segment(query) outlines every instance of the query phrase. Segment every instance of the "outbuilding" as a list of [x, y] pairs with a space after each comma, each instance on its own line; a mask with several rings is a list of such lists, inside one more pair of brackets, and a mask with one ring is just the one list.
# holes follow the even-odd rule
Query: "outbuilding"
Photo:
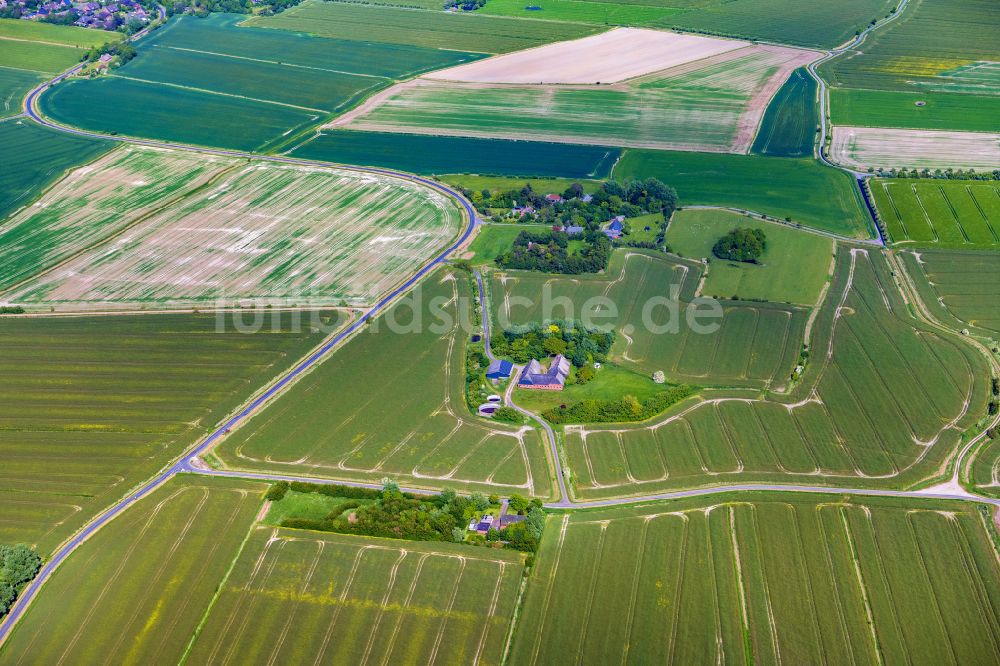
[[513, 364], [509, 360], [497, 359], [491, 362], [487, 370], [486, 377], [489, 379], [507, 379], [511, 377], [513, 369]]

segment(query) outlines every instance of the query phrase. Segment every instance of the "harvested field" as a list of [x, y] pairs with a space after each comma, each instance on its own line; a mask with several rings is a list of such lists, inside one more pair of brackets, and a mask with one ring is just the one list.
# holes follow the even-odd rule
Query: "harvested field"
[[1000, 300], [996, 296], [1000, 291], [1000, 253], [975, 251], [922, 250], [918, 252], [900, 252], [907, 269], [919, 287], [925, 286], [929, 291], [922, 294], [923, 301], [942, 322], [959, 330], [968, 328], [979, 334], [1000, 338]]
[[835, 663], [839, 664], [954, 663], [995, 663], [1000, 657], [998, 616], [1000, 580], [991, 525], [973, 504], [829, 496], [734, 493], [710, 500], [687, 499], [658, 504], [552, 516], [530, 577], [512, 648], [511, 664], [572, 664], [567, 655], [584, 655], [595, 663]]
[[546, 497], [551, 493], [545, 446], [535, 429], [494, 423], [471, 415], [464, 398], [465, 342], [469, 333], [471, 288], [467, 273], [435, 272], [420, 286], [266, 408], [220, 444], [215, 453], [228, 467], [335, 479], [377, 481], [389, 475], [404, 485], [432, 488], [450, 487]]
[[722, 152], [747, 152], [768, 102], [793, 70], [818, 56], [813, 52], [774, 46], [748, 46], [618, 84], [610, 85], [517, 85], [436, 81], [425, 78], [401, 84], [333, 121], [330, 125], [362, 130], [510, 138], [602, 145], [683, 149]]
[[196, 636], [190, 654], [191, 663], [264, 663], [277, 657], [284, 663], [402, 663], [499, 664], [514, 611], [522, 572], [520, 553], [444, 543], [425, 543], [259, 527], [253, 531], [206, 622]]
[[0, 543], [34, 543], [44, 556], [91, 518], [192, 444], [257, 389], [295, 362], [341, 324], [336, 314], [322, 311], [313, 316], [271, 313], [262, 318], [264, 327], [255, 333], [226, 318], [209, 315], [154, 315], [75, 317], [9, 317], [0, 321], [1, 372], [0, 398]]
[[993, 133], [956, 132], [850, 127], [834, 127], [830, 156], [837, 162], [856, 169], [877, 168], [922, 168], [937, 169], [954, 168], [988, 170], [1000, 168], [1000, 134]]
[[[674, 252], [695, 259], [709, 258], [708, 275], [700, 290], [702, 294], [722, 299], [739, 298], [793, 303], [811, 306], [818, 300], [831, 266], [834, 246], [832, 239], [778, 224], [758, 220], [726, 211], [690, 209], [676, 212], [669, 226], [666, 240]], [[761, 229], [766, 235], [767, 248], [759, 263], [755, 264], [723, 260], [713, 256], [712, 247], [719, 238], [735, 228]]]
[[823, 165], [815, 160], [743, 155], [726, 155], [688, 152], [627, 150], [615, 166], [613, 177], [618, 179], [655, 177], [676, 188], [683, 205], [702, 204], [748, 209], [782, 219], [789, 218], [795, 223], [855, 238], [867, 238], [874, 234], [856, 183], [850, 175]]
[[424, 78], [448, 81], [521, 84], [610, 84], [671, 68], [748, 46], [745, 42], [634, 28], [619, 28], [607, 32], [577, 40], [566, 41], [504, 55], [427, 74]]
[[966, 249], [1000, 249], [1000, 185], [994, 181], [957, 181], [926, 179], [871, 179], [870, 186], [872, 195], [894, 245]]
[[[618, 335], [611, 352], [614, 362], [646, 375], [661, 369], [671, 381], [717, 386], [761, 387], [784, 383], [801, 348], [808, 311], [804, 308], [763, 303], [724, 302], [718, 330], [699, 333], [687, 318], [687, 304], [693, 301], [701, 276], [701, 264], [650, 252], [619, 249], [613, 255], [606, 275], [553, 276], [523, 271], [491, 272], [490, 295], [494, 326], [499, 329], [529, 322], [560, 318], [589, 318], [597, 325], [613, 325]], [[678, 302], [679, 314], [674, 318], [658, 299]], [[677, 323], [676, 329], [669, 326], [671, 320]]]
[[938, 473], [961, 441], [961, 433], [985, 413], [990, 373], [981, 355], [959, 337], [926, 327], [910, 316], [884, 259], [873, 250], [841, 249], [837, 270], [823, 306], [811, 328], [809, 357], [801, 379], [784, 392], [772, 391], [759, 396], [704, 392], [698, 401], [688, 401], [659, 421], [641, 426], [567, 427], [566, 450], [577, 493], [586, 498], [644, 494], [671, 488], [728, 483], [792, 483], [862, 487], [906, 487]]
[[423, 174], [468, 173], [506, 174], [532, 176], [557, 176], [569, 178], [607, 178], [622, 150], [615, 148], [530, 141], [334, 130], [320, 133], [290, 151], [291, 156], [348, 164], [385, 167]]
[[11, 291], [6, 298], [12, 302], [70, 308], [200, 305], [229, 305], [249, 299], [259, 304], [366, 305], [413, 272], [459, 233], [462, 222], [460, 210], [444, 195], [408, 181], [348, 171], [251, 162], [164, 150], [133, 147], [115, 152], [104, 161], [72, 176], [13, 221], [8, 233], [21, 242], [8, 244], [8, 260], [18, 269], [7, 271], [7, 287], [60, 260], [62, 264]]
[[[94, 159], [112, 148], [112, 142], [58, 132], [19, 118], [0, 121], [0, 143], [5, 149], [4, 159], [0, 161], [0, 222], [18, 208], [34, 201], [45, 188], [64, 175], [67, 170]], [[6, 222], [0, 225], [0, 239], [6, 232]]]
[[198, 154], [129, 146], [122, 146], [94, 162], [70, 173], [31, 205], [21, 209], [0, 228], [0, 291], [6, 291], [69, 258], [112, 237], [164, 206], [173, 203], [193, 189], [199, 188], [237, 164], [235, 160]]
[[82, 545], [51, 577], [0, 650], [0, 662], [12, 662], [88, 664], [106, 662], [125, 664], [179, 663], [203, 615], [209, 610], [215, 588], [220, 585], [260, 507], [265, 483], [192, 477], [176, 477], [119, 516]]
[[502, 53], [538, 46], [546, 43], [578, 38], [602, 31], [605, 27], [536, 20], [527, 20], [488, 16], [475, 12], [442, 12], [440, 3], [434, 6], [434, 12], [394, 6], [307, 0], [272, 17], [256, 16], [245, 20], [244, 25], [290, 31], [310, 33], [317, 36], [382, 43], [411, 45], [446, 51], [455, 49], [483, 53]]

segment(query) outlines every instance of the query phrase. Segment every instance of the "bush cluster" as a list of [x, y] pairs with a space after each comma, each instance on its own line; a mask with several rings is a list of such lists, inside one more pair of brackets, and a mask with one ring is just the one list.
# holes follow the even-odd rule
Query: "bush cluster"
[[596, 273], [606, 269], [611, 255], [612, 243], [604, 233], [596, 229], [586, 231], [581, 237], [586, 245], [577, 252], [570, 255], [568, 248], [570, 238], [566, 233], [559, 231], [550, 231], [536, 232], [522, 231], [516, 238], [510, 251], [497, 257], [495, 261], [498, 266], [505, 268], [569, 274]]
[[41, 557], [26, 545], [0, 545], [0, 618], [8, 612], [16, 599], [21, 586], [35, 578], [41, 567]]
[[643, 421], [659, 414], [672, 405], [693, 394], [693, 388], [686, 385], [680, 385], [658, 393], [644, 401], [638, 400], [635, 396], [627, 395], [617, 400], [584, 400], [565, 407], [556, 407], [542, 413], [542, 417], [555, 424], [571, 423], [622, 422]]
[[615, 332], [589, 329], [572, 320], [548, 320], [540, 324], [535, 323], [514, 327], [495, 333], [491, 339], [491, 348], [496, 355], [510, 358], [517, 363], [525, 363], [533, 359], [540, 359], [552, 355], [561, 354], [568, 358], [574, 366], [581, 368], [589, 363], [605, 361], [615, 338]]

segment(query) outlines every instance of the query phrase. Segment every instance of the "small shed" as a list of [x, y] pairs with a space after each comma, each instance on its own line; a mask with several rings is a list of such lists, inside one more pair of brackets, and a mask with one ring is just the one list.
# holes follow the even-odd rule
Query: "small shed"
[[513, 365], [509, 360], [497, 359], [491, 362], [487, 370], [486, 377], [489, 379], [507, 379], [512, 375]]

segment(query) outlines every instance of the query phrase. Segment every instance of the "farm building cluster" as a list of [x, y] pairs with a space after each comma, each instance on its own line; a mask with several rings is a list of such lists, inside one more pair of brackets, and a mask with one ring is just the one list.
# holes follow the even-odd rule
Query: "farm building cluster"
[[135, 0], [125, 0], [77, 2], [70, 0], [50, 0], [43, 2], [39, 0], [0, 0], [0, 12], [4, 17], [65, 23], [71, 23], [76, 26], [111, 31], [116, 31], [125, 25], [132, 33], [148, 24], [151, 18], [150, 12]]
[[519, 377], [518, 388], [561, 391], [564, 387], [565, 383], [570, 371], [570, 363], [562, 354], [555, 356], [547, 369], [537, 359], [532, 359], [524, 368]]

